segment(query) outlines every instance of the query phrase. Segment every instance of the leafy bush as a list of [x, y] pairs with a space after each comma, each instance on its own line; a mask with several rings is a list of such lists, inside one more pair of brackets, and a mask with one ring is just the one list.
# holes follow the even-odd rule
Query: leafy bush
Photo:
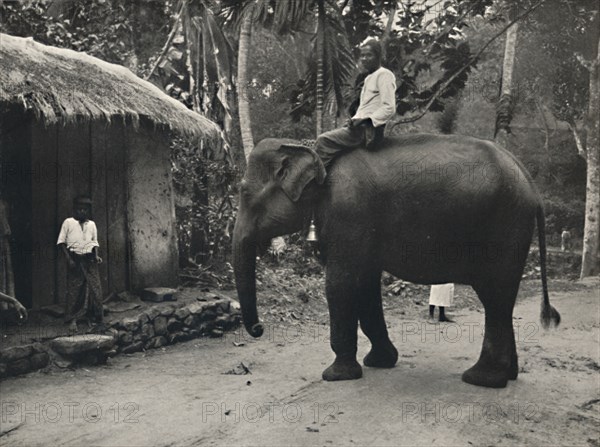
[[208, 153], [204, 153], [194, 146], [181, 139], [174, 139], [171, 146], [171, 158], [174, 186], [176, 197], [176, 216], [178, 231], [180, 258], [180, 265], [184, 266], [190, 263], [222, 263], [226, 261], [226, 254], [231, 252], [231, 234], [237, 210], [234, 188], [240, 173], [228, 160], [216, 161], [209, 158]]

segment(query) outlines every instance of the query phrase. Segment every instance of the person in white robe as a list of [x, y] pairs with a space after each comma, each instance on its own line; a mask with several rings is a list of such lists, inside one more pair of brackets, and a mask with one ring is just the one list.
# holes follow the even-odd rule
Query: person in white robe
[[452, 306], [454, 297], [454, 283], [449, 283], [447, 284], [442, 284], [432, 285], [431, 288], [429, 300], [429, 315], [432, 320], [434, 317], [434, 311], [436, 306], [439, 307], [439, 314], [438, 321], [443, 322], [452, 322], [445, 314], [445, 308], [451, 306]]

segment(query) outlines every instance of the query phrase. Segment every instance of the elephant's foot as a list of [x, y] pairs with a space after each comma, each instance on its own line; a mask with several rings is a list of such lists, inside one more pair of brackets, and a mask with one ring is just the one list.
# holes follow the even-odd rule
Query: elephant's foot
[[387, 342], [389, 343], [383, 347], [373, 347], [369, 353], [364, 357], [363, 362], [365, 366], [372, 367], [387, 368], [391, 368], [395, 366], [398, 358], [398, 352], [391, 342]]
[[[462, 380], [467, 383], [474, 385], [493, 388], [504, 388], [506, 386], [511, 374], [510, 370], [496, 366], [486, 365], [481, 362], [477, 362], [474, 366], [465, 371], [462, 376]], [[514, 378], [516, 378], [516, 374], [514, 374]]]
[[322, 378], [326, 381], [355, 380], [362, 377], [362, 368], [355, 358], [342, 360], [336, 358], [332, 365], [323, 371]]

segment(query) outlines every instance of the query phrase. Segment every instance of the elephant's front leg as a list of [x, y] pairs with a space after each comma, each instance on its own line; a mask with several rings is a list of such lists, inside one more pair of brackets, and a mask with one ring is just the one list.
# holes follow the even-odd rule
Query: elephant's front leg
[[329, 309], [330, 321], [330, 340], [331, 346], [336, 356], [335, 361], [321, 374], [324, 380], [329, 381], [358, 379], [362, 377], [362, 368], [356, 359], [357, 347], [358, 314], [359, 302], [359, 294], [361, 275], [354, 269], [337, 262], [328, 262], [326, 280], [326, 292]]

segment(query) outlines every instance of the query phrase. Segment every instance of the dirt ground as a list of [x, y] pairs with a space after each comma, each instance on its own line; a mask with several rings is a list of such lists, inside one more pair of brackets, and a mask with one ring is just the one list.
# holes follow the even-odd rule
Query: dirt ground
[[[385, 305], [390, 334], [401, 355], [397, 367], [385, 370], [364, 367], [362, 380], [330, 383], [321, 380], [321, 371], [334, 359], [328, 343], [328, 326], [322, 300], [312, 297], [301, 304], [275, 305], [273, 296], [263, 299], [260, 310], [268, 326], [262, 339], [254, 340], [240, 330], [219, 339], [200, 339], [156, 350], [113, 358], [106, 366], [68, 370], [51, 369], [0, 382], [0, 446], [77, 445], [101, 446], [262, 445], [540, 445], [599, 446], [600, 429], [600, 305], [597, 279], [585, 283], [555, 280], [550, 282], [551, 300], [563, 315], [561, 327], [546, 331], [539, 325], [540, 280], [524, 280], [515, 312], [520, 369], [519, 378], [504, 389], [485, 389], [462, 383], [459, 375], [476, 361], [482, 343], [483, 312], [470, 288], [457, 288], [457, 306], [448, 311], [455, 323], [434, 324], [427, 322], [427, 303], [422, 294], [402, 298], [385, 296]], [[366, 337], [359, 335], [359, 359], [365, 355], [369, 347]]]

